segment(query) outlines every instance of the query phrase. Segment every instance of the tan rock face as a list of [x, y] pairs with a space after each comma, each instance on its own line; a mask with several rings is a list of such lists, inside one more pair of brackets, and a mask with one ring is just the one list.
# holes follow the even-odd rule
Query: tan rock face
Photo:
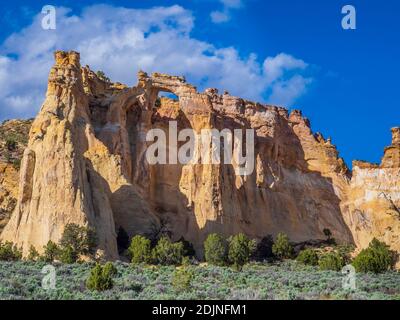
[[392, 249], [400, 252], [400, 153], [399, 128], [392, 129], [393, 136], [392, 145], [386, 148], [381, 164], [377, 165], [359, 162], [353, 162], [353, 176], [348, 191], [347, 200], [343, 204], [344, 210], [348, 216], [348, 224], [354, 236], [355, 242], [359, 248], [365, 248], [374, 237], [391, 245]]
[[9, 120], [0, 125], [0, 233], [8, 222], [12, 212], [16, 205], [18, 194], [19, 168], [24, 148], [27, 146], [28, 134], [32, 121], [28, 120], [23, 121], [19, 120]]
[[[28, 144], [21, 166], [18, 202], [12, 217], [0, 238], [10, 240], [23, 247], [25, 255], [32, 244], [39, 250], [50, 240], [58, 241], [67, 223], [74, 223], [95, 227], [99, 240], [99, 250], [109, 259], [117, 259], [116, 229], [123, 227], [130, 235], [143, 234], [154, 238], [165, 232], [176, 241], [182, 237], [193, 243], [200, 256], [203, 242], [208, 233], [217, 232], [227, 236], [242, 232], [257, 239], [284, 231], [295, 242], [326, 239], [322, 230], [329, 228], [338, 242], [363, 244], [355, 233], [354, 212], [347, 193], [355, 188], [356, 182], [350, 183], [350, 173], [334, 146], [320, 134], [313, 134], [308, 121], [297, 110], [290, 114], [283, 108], [258, 104], [225, 94], [220, 95], [216, 89], [208, 89], [201, 94], [183, 78], [159, 74], [139, 73], [137, 86], [131, 88], [99, 79], [88, 67], [80, 67], [78, 52], [56, 52], [55, 57], [56, 62], [50, 73], [46, 99], [30, 131]], [[168, 136], [170, 121], [176, 121], [179, 129], [192, 129], [199, 134], [202, 129], [255, 129], [255, 169], [250, 176], [237, 176], [235, 172], [236, 164], [148, 164], [145, 154], [150, 143], [144, 138], [150, 129], [161, 129]], [[396, 170], [396, 152], [386, 151], [389, 170]], [[157, 98], [162, 90], [174, 94], [180, 99]], [[394, 172], [386, 178], [391, 181], [389, 189], [395, 186]], [[172, 148], [168, 138], [167, 148]]]

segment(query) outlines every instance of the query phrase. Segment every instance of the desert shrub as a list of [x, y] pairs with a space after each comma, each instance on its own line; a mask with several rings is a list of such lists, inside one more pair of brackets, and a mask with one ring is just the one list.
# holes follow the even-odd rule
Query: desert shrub
[[72, 264], [78, 261], [79, 256], [78, 254], [72, 246], [64, 246], [62, 247], [61, 247], [58, 253], [58, 259], [63, 263], [68, 264]]
[[15, 169], [19, 170], [21, 166], [21, 160], [19, 159], [13, 159], [11, 162], [11, 163], [14, 167]]
[[96, 246], [96, 237], [95, 233], [93, 229], [82, 226], [72, 223], [67, 225], [66, 224], [62, 237], [60, 241], [60, 245], [63, 249], [70, 247], [74, 251], [76, 255], [83, 254], [85, 255], [93, 253]]
[[345, 263], [342, 257], [336, 252], [331, 252], [325, 254], [320, 257], [318, 265], [319, 265], [320, 270], [327, 270], [340, 271], [345, 265]]
[[39, 259], [39, 254], [35, 247], [32, 244], [29, 249], [29, 254], [28, 252], [27, 260], [31, 261], [35, 261]]
[[175, 289], [179, 291], [187, 291], [191, 286], [192, 281], [194, 277], [194, 272], [188, 268], [187, 267], [183, 267], [180, 269], [178, 269], [174, 271], [172, 279], [172, 284]]
[[338, 247], [337, 245], [337, 250], [338, 254], [342, 257], [346, 265], [351, 263], [352, 258], [351, 255], [355, 248], [353, 245], [339, 245]]
[[15, 138], [8, 138], [5, 145], [6, 145], [7, 150], [11, 151], [15, 151], [17, 148], [17, 140], [16, 142]]
[[375, 237], [370, 243], [368, 248], [362, 250], [354, 260], [353, 265], [357, 272], [363, 272], [365, 273], [370, 272], [377, 273], [381, 273], [386, 271], [392, 267], [394, 263], [394, 254], [385, 243], [378, 240]]
[[308, 265], [314, 266], [318, 265], [319, 258], [315, 250], [309, 249], [305, 249], [299, 253], [296, 260], [303, 264]]
[[87, 289], [94, 291], [94, 290], [101, 291], [110, 290], [113, 286], [113, 277], [117, 272], [116, 268], [112, 263], [108, 262], [103, 266], [97, 264], [91, 269], [90, 274], [86, 282]]
[[209, 234], [204, 243], [205, 260], [212, 265], [223, 266], [227, 263], [227, 246], [226, 241], [221, 235], [213, 233], [215, 234]]
[[119, 254], [121, 254], [125, 252], [129, 247], [129, 237], [126, 231], [121, 227], [120, 226], [118, 231], [117, 238], [117, 245]]
[[274, 243], [273, 238], [271, 235], [269, 235], [265, 237], [257, 244], [257, 246], [253, 256], [253, 259], [257, 261], [263, 261], [267, 259], [273, 258], [272, 247]]
[[103, 71], [100, 70], [96, 72], [96, 75], [102, 80], [106, 82], [111, 82], [111, 80], [107, 77]]
[[289, 239], [287, 235], [283, 233], [279, 233], [272, 247], [272, 251], [274, 255], [275, 256], [280, 259], [289, 259], [293, 257], [294, 255], [294, 249], [292, 245], [290, 244]]
[[4, 155], [4, 157], [7, 163], [12, 163], [13, 161], [13, 157], [11, 152], [7, 150], [5, 150]]
[[250, 239], [242, 233], [234, 236], [229, 239], [229, 247], [228, 256], [229, 260], [233, 265], [235, 269], [240, 270], [242, 269], [242, 266], [248, 263], [256, 247], [255, 241]]
[[152, 259], [151, 250], [151, 241], [143, 236], [138, 235], [133, 237], [130, 245], [128, 251], [129, 253], [131, 258], [131, 262], [135, 264], [140, 263], [151, 263], [151, 257]]
[[0, 260], [7, 261], [17, 261], [22, 259], [22, 251], [15, 245], [11, 242], [5, 242], [4, 244], [0, 242]]
[[189, 266], [193, 264], [193, 259], [192, 261], [191, 257], [187, 256], [183, 256], [181, 264], [183, 266]]
[[181, 242], [172, 243], [167, 237], [161, 237], [157, 244], [153, 250], [153, 257], [156, 263], [163, 265], [177, 265], [181, 264], [184, 252], [183, 245]]
[[44, 248], [44, 252], [41, 258], [41, 260], [45, 261], [46, 262], [52, 262], [59, 257], [60, 249], [58, 245], [52, 241], [50, 240]]
[[112, 276], [116, 276], [118, 272], [117, 268], [115, 267], [113, 263], [109, 262], [108, 262], [103, 266], [103, 270], [105, 274], [108, 274]]

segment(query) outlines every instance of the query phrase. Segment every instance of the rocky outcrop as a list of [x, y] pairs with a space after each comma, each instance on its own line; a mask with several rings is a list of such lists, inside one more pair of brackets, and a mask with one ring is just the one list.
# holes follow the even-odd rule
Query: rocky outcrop
[[19, 168], [23, 152], [27, 144], [29, 128], [32, 122], [31, 120], [10, 120], [0, 124], [0, 233], [8, 222], [12, 212], [16, 205], [18, 194]]
[[[316, 241], [326, 239], [323, 230], [329, 228], [338, 242], [364, 244], [356, 234], [354, 211], [348, 196], [349, 190], [355, 190], [356, 182], [350, 182], [350, 173], [331, 141], [320, 134], [313, 134], [308, 120], [298, 111], [291, 112], [279, 107], [259, 104], [210, 89], [200, 93], [182, 77], [175, 77], [156, 73], [150, 76], [139, 71], [137, 85], [132, 87], [110, 82], [99, 77], [87, 67], [80, 67], [78, 52], [55, 52], [55, 64], [50, 73], [46, 100], [32, 126], [21, 166], [18, 202], [12, 218], [1, 235], [1, 239], [12, 241], [23, 247], [25, 255], [32, 244], [40, 251], [49, 240], [58, 241], [66, 224], [72, 222], [93, 227], [98, 235], [98, 254], [110, 259], [117, 259], [116, 231], [122, 226], [130, 236], [141, 233], [154, 238], [165, 232], [175, 241], [183, 237], [193, 243], [200, 256], [202, 252], [202, 244], [208, 233], [217, 232], [227, 236], [242, 232], [257, 239], [285, 231], [294, 242]], [[183, 145], [185, 141], [178, 142], [176, 147], [170, 134], [172, 122], [179, 129], [193, 129], [197, 135], [204, 129], [255, 129], [254, 169], [250, 175], [236, 175], [240, 166], [234, 162], [229, 164], [178, 163], [169, 156], [169, 164], [150, 164], [146, 158], [146, 151], [151, 143], [146, 141], [146, 136], [152, 128], [166, 133], [168, 152]], [[396, 161], [396, 152], [388, 149], [385, 164], [393, 166]], [[160, 91], [176, 95], [178, 99], [159, 98]], [[391, 175], [389, 189], [397, 182]]]
[[391, 146], [385, 148], [383, 159], [380, 165], [357, 161], [353, 162], [353, 176], [347, 194], [347, 199], [344, 203], [343, 208], [344, 212], [348, 215], [348, 224], [352, 232], [355, 242], [359, 248], [367, 247], [370, 241], [375, 237], [387, 243], [395, 250], [400, 252], [400, 128], [392, 128], [392, 135], [393, 137]]

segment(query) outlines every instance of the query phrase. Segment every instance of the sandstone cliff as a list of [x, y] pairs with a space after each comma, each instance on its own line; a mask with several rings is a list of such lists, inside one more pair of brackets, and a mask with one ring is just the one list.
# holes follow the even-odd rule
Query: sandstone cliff
[[347, 199], [343, 205], [343, 210], [348, 216], [348, 224], [354, 236], [355, 242], [359, 248], [363, 248], [367, 246], [374, 236], [390, 245], [395, 250], [400, 252], [400, 128], [392, 128], [392, 134], [393, 138], [391, 146], [385, 148], [384, 155], [381, 164], [379, 165], [358, 161], [353, 161], [353, 176], [349, 187]]
[[8, 222], [12, 212], [14, 209], [17, 201], [18, 191], [19, 167], [23, 152], [27, 144], [29, 129], [32, 121], [30, 120], [23, 121], [17, 120], [9, 120], [0, 125], [0, 233]]
[[[111, 259], [117, 259], [116, 231], [121, 225], [130, 235], [143, 234], [153, 238], [167, 232], [175, 241], [182, 237], [193, 243], [200, 255], [203, 241], [210, 232], [218, 232], [227, 236], [241, 232], [258, 239], [284, 231], [295, 242], [326, 239], [322, 230], [329, 228], [338, 242], [365, 245], [366, 241], [360, 241], [352, 197], [356, 194], [357, 168], [354, 181], [350, 182], [350, 173], [331, 141], [311, 132], [309, 121], [298, 111], [289, 112], [283, 108], [259, 104], [231, 96], [227, 93], [220, 95], [216, 89], [208, 89], [201, 94], [183, 78], [157, 74], [150, 76], [143, 72], [139, 73], [137, 86], [131, 87], [102, 80], [87, 67], [80, 67], [78, 52], [55, 52], [56, 62], [50, 73], [46, 99], [32, 126], [21, 166], [18, 202], [12, 218], [0, 238], [12, 241], [23, 247], [24, 254], [32, 244], [40, 251], [48, 240], [58, 241], [66, 224], [71, 222], [95, 227], [99, 240], [99, 254]], [[198, 132], [204, 129], [255, 129], [255, 171], [249, 176], [235, 175], [236, 164], [185, 164], [151, 165], [146, 161], [145, 152], [149, 144], [144, 138], [150, 129], [160, 129], [168, 133], [170, 121], [177, 121], [179, 129], [190, 128]], [[397, 202], [395, 168], [387, 168], [384, 174], [390, 182], [386, 188], [393, 201]], [[398, 153], [388, 148], [385, 163], [398, 167]], [[157, 97], [163, 91], [177, 95], [178, 100]], [[363, 227], [363, 232], [368, 233], [371, 228]], [[168, 149], [172, 147], [168, 139]], [[371, 180], [376, 182], [371, 172]]]

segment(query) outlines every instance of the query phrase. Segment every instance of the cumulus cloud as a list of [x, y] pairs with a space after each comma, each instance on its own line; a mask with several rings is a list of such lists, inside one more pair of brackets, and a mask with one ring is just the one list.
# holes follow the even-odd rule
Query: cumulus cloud
[[226, 22], [230, 20], [231, 18], [231, 13], [232, 9], [237, 9], [243, 6], [243, 1], [241, 0], [219, 0], [219, 1], [223, 6], [222, 10], [218, 10], [211, 12], [210, 16], [212, 21], [217, 24]]
[[287, 80], [277, 81], [272, 86], [272, 93], [269, 98], [270, 102], [274, 104], [281, 105], [290, 105], [299, 97], [299, 93], [303, 93], [306, 91], [307, 87], [312, 81], [312, 79], [303, 77], [298, 75], [296, 75], [291, 78]]
[[267, 82], [271, 83], [278, 79], [279, 79], [283, 76], [285, 71], [288, 71], [296, 69], [299, 70], [303, 70], [307, 68], [307, 64], [303, 60], [294, 58], [293, 56], [283, 53], [281, 53], [274, 57], [269, 57], [265, 59], [263, 67], [264, 67], [264, 73], [266, 74]]
[[217, 48], [211, 43], [195, 39], [191, 35], [194, 25], [194, 19], [191, 12], [179, 6], [163, 7], [148, 9], [132, 9], [102, 5], [86, 7], [78, 16], [65, 8], [57, 8], [57, 30], [42, 30], [41, 25], [42, 14], [38, 14], [31, 25], [12, 35], [0, 46], [0, 119], [15, 117], [26, 117], [35, 115], [44, 99], [48, 74], [53, 62], [53, 51], [58, 49], [67, 50], [75, 50], [81, 52], [82, 64], [88, 64], [94, 70], [103, 70], [111, 79], [132, 85], [136, 84], [136, 72], [141, 69], [147, 72], [156, 71], [178, 75], [184, 75], [190, 81], [199, 85], [201, 90], [207, 87], [214, 87], [229, 90], [232, 94], [255, 100], [281, 102], [289, 106], [305, 91], [311, 80], [301, 75], [308, 65], [303, 61], [286, 54], [269, 57], [260, 63], [255, 53], [243, 58], [234, 47]]
[[308, 85], [312, 83], [312, 79], [300, 75], [292, 72], [297, 72], [306, 70], [309, 65], [302, 60], [297, 59], [290, 55], [283, 53], [281, 53], [276, 56], [266, 58], [263, 65], [263, 69], [265, 76], [266, 85], [271, 88], [271, 94], [269, 97], [269, 102], [278, 105], [290, 105], [298, 98], [300, 94], [305, 92]]

